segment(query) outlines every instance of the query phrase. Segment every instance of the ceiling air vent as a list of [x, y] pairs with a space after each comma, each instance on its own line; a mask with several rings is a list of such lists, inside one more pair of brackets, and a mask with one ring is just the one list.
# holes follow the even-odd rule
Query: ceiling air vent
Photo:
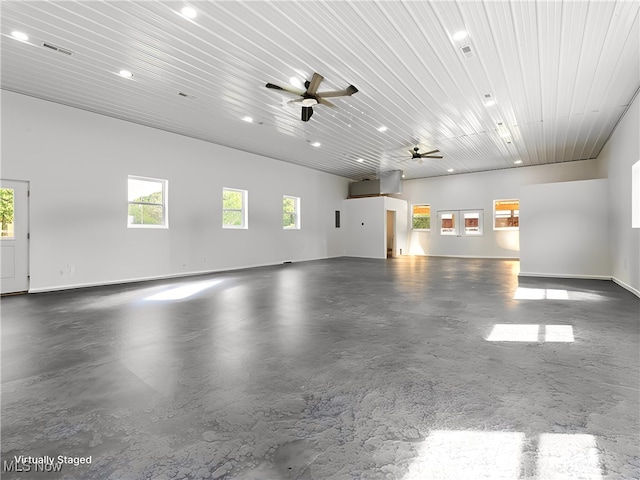
[[53, 51], [70, 56], [74, 53], [73, 52], [69, 50], [62, 48], [52, 44], [50, 43], [44, 42], [43, 41], [42, 46]]
[[466, 45], [462, 47], [461, 46], [460, 50], [465, 57], [468, 58], [472, 57], [473, 56], [473, 52], [470, 46], [471, 45]]

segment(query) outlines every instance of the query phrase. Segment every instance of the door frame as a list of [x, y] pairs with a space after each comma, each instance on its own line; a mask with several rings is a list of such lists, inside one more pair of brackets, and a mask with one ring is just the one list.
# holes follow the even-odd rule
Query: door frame
[[[0, 178], [0, 188], [11, 188], [19, 192], [20, 197], [14, 196], [14, 222], [16, 226], [16, 236], [13, 240], [20, 249], [18, 253], [21, 257], [18, 261], [20, 262], [20, 271], [23, 272], [17, 280], [13, 280], [17, 285], [9, 287], [5, 290], [5, 284], [0, 278], [0, 295], [4, 296], [13, 294], [28, 293], [30, 286], [30, 182], [25, 180], [20, 180], [5, 178]], [[18, 212], [15, 212], [17, 209], [21, 210], [20, 216], [24, 219], [19, 223], [16, 222]], [[10, 241], [10, 239], [0, 239], [0, 243]]]
[[[386, 258], [392, 258], [396, 256], [397, 220], [396, 218], [397, 214], [397, 210], [386, 209], [385, 220], [385, 254]], [[389, 245], [388, 239], [391, 232], [391, 245]], [[390, 217], [393, 218], [391, 222], [389, 221]], [[389, 257], [389, 250], [391, 250], [391, 254]], [[390, 232], [389, 227], [391, 226], [392, 230]]]

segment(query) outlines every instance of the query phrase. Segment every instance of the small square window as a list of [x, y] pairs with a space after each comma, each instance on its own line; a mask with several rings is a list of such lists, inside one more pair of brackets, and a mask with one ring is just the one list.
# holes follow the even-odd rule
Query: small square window
[[415, 230], [430, 231], [430, 205], [412, 205], [412, 229]]
[[283, 195], [283, 229], [300, 229], [300, 198], [298, 197]]
[[167, 190], [168, 184], [167, 180], [133, 176], [128, 176], [128, 218], [127, 222], [128, 228], [168, 228], [167, 205]]
[[443, 235], [454, 236], [458, 235], [457, 214], [459, 213], [456, 211], [438, 212], [440, 227], [440, 234]]
[[223, 199], [222, 222], [223, 228], [229, 228], [244, 229], [248, 228], [247, 219], [247, 200], [248, 192], [244, 190], [228, 188], [223, 188]]
[[475, 211], [461, 211], [464, 222], [464, 234], [467, 236], [483, 236], [483, 210], [477, 210]]
[[519, 200], [515, 199], [509, 200], [494, 200], [494, 230], [519, 230]]

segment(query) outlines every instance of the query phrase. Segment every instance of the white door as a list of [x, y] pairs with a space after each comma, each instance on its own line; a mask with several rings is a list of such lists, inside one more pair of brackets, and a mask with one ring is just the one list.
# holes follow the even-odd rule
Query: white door
[[4, 294], [28, 291], [29, 285], [28, 260], [28, 183], [22, 181], [0, 180], [0, 220], [2, 224], [0, 238], [0, 269], [1, 273], [0, 284], [0, 293]]

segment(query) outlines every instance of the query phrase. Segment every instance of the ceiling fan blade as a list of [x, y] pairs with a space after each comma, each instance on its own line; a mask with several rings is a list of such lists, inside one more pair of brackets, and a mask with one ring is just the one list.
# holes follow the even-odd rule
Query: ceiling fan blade
[[322, 97], [317, 97], [319, 103], [325, 105], [329, 107], [334, 108], [337, 106]]
[[301, 120], [305, 122], [309, 121], [309, 120], [313, 114], [313, 108], [311, 107], [304, 107], [303, 105], [302, 109]]
[[314, 73], [314, 74], [311, 80], [308, 85], [306, 93], [311, 95], [315, 95], [320, 84], [324, 78], [324, 77], [317, 73]]
[[420, 158], [431, 158], [440, 159], [444, 157], [442, 156], [435, 156], [421, 155]]
[[435, 149], [437, 150], [433, 150], [428, 152], [421, 153], [420, 156], [423, 157], [426, 155], [430, 155], [430, 154], [439, 152], [439, 150]]
[[304, 90], [299, 89], [291, 86], [281, 86], [271, 83], [266, 83], [266, 88], [278, 90], [301, 96], [305, 94]]
[[321, 91], [320, 96], [328, 98], [332, 97], [349, 96], [350, 96], [358, 92], [358, 90], [355, 86], [351, 85], [344, 90], [336, 91], [322, 92]]

